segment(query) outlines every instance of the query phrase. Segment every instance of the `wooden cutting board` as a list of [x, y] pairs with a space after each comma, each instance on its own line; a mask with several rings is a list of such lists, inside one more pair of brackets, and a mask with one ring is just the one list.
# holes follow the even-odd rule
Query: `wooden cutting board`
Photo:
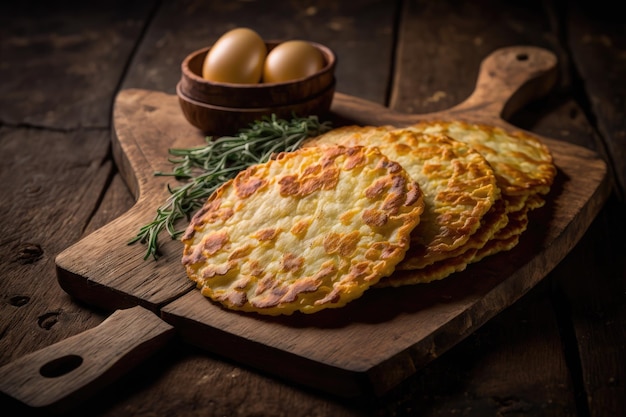
[[[161, 244], [163, 255], [159, 260], [144, 260], [145, 246], [127, 244], [141, 226], [150, 221], [167, 196], [166, 183], [176, 183], [170, 177], [154, 177], [155, 171], [170, 171], [173, 167], [168, 161], [168, 148], [197, 146], [204, 143], [204, 135], [185, 121], [175, 96], [153, 91], [132, 89], [119, 92], [114, 109], [112, 147], [119, 168], [138, 202], [124, 215], [65, 250], [56, 260], [60, 286], [71, 295], [92, 305], [112, 310], [141, 305], [175, 327], [182, 340], [283, 379], [344, 396], [384, 393], [453, 346], [499, 312], [513, 303], [546, 276], [575, 245], [602, 206], [610, 191], [606, 165], [595, 153], [580, 147], [547, 138], [542, 138], [552, 151], [559, 172], [546, 206], [531, 213], [529, 226], [516, 249], [486, 259], [443, 281], [399, 289], [371, 289], [361, 298], [340, 309], [323, 311], [312, 315], [295, 314], [289, 317], [267, 317], [225, 310], [202, 296], [187, 278], [180, 261], [182, 244], [164, 237]], [[535, 47], [512, 47], [496, 51], [482, 63], [475, 91], [466, 101], [449, 110], [427, 115], [402, 114], [363, 100], [339, 93], [335, 95], [331, 111], [335, 124], [393, 124], [400, 126], [423, 120], [455, 119], [492, 124], [515, 130], [505, 119], [530, 100], [547, 93], [555, 82], [557, 61], [552, 53]]]

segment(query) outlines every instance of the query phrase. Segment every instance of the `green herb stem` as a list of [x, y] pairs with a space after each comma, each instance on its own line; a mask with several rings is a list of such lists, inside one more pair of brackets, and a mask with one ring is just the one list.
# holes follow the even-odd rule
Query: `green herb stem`
[[205, 146], [189, 148], [172, 148], [167, 151], [171, 157], [167, 160], [175, 165], [171, 172], [155, 172], [156, 176], [171, 176], [183, 183], [174, 187], [168, 185], [169, 197], [157, 210], [154, 219], [140, 228], [135, 237], [130, 240], [129, 244], [140, 242], [146, 244], [147, 248], [144, 259], [151, 257], [157, 259], [160, 255], [158, 237], [165, 231], [173, 239], [178, 239], [184, 230], [176, 227], [180, 220], [191, 218], [194, 212], [201, 208], [208, 197], [225, 182], [233, 178], [241, 171], [255, 164], [266, 162], [274, 155], [280, 152], [290, 152], [298, 149], [307, 138], [319, 135], [331, 129], [330, 122], [320, 122], [316, 116], [300, 118], [295, 116], [290, 120], [279, 119], [274, 114], [253, 122], [248, 128], [241, 129], [235, 136], [225, 136], [217, 138], [207, 137]]

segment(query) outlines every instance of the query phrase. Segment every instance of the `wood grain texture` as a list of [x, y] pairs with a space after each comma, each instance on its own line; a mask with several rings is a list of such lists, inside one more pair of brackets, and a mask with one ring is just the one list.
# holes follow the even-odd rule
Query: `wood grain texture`
[[[141, 225], [141, 219], [153, 211], [163, 198], [163, 181], [151, 176], [166, 160], [167, 148], [201, 143], [199, 132], [186, 131], [179, 111], [175, 112], [175, 97], [162, 93], [130, 89], [121, 92], [116, 102], [114, 152], [122, 172], [138, 197], [137, 205], [125, 215], [74, 245], [57, 257], [60, 285], [75, 297], [113, 310], [132, 300], [155, 311], [162, 307], [163, 319], [175, 325], [184, 339], [196, 345], [299, 383], [346, 396], [357, 396], [369, 391], [380, 396], [451, 347], [532, 288], [561, 260], [580, 238], [608, 195], [605, 164], [592, 151], [543, 137], [553, 153], [559, 173], [547, 206], [533, 214], [532, 224], [517, 249], [492, 257], [443, 282], [394, 292], [381, 290], [369, 291], [363, 298], [341, 310], [273, 319], [224, 310], [190, 289], [189, 283], [183, 276], [176, 250], [169, 252], [158, 264], [128, 257], [137, 250], [121, 246], [116, 236], [132, 224]], [[536, 48], [517, 47], [493, 52], [482, 65], [475, 92], [464, 102], [449, 111], [417, 116], [398, 113], [346, 95], [337, 94], [331, 111], [346, 123], [401, 124], [424, 119], [462, 119], [506, 126], [500, 115], [510, 106], [518, 106], [551, 85], [556, 61], [551, 54]], [[576, 174], [581, 166], [585, 166], [586, 176]]]
[[[626, 259], [623, 255], [626, 251], [625, 191], [626, 177], [626, 122], [624, 100], [626, 86], [620, 73], [625, 69], [624, 60], [618, 58], [626, 45], [623, 14], [618, 13], [616, 4], [606, 1], [590, 2], [581, 0], [568, 3], [567, 39], [571, 49], [573, 71], [573, 86], [584, 106], [584, 115], [592, 121], [594, 128], [590, 134], [601, 154], [605, 154], [614, 182], [614, 193], [579, 245], [563, 263], [554, 297], [560, 310], [561, 321], [566, 329], [565, 340], [574, 378], [581, 381], [576, 389], [579, 394], [579, 408], [593, 417], [626, 414], [626, 405], [615, 398], [626, 398], [626, 367], [621, 363], [626, 347]], [[571, 280], [573, 274], [587, 277], [587, 279]]]
[[[0, 180], [5, 184], [0, 205], [2, 212], [11, 214], [2, 221], [2, 241], [0, 245], [0, 274], [4, 277], [0, 283], [3, 301], [0, 305], [0, 316], [3, 322], [0, 349], [3, 364], [33, 351], [52, 344], [83, 330], [96, 326], [104, 318], [95, 310], [79, 318], [81, 310], [56, 283], [55, 256], [83, 237], [82, 230], [96, 207], [99, 196], [113, 168], [113, 162], [105, 162], [110, 139], [105, 131], [84, 131], [58, 132], [33, 129], [14, 129], [3, 127], [0, 131], [0, 154], [12, 156], [5, 159], [0, 170]], [[70, 213], [68, 207], [74, 207]]]
[[143, 23], [151, 10], [149, 2], [128, 1], [124, 2], [92, 2], [88, 7], [77, 1], [69, 1], [61, 7], [44, 7], [36, 2], [28, 1], [3, 5], [0, 15], [0, 35], [4, 65], [0, 66], [0, 79], [11, 81], [2, 83], [0, 98], [0, 117], [3, 123], [9, 125], [26, 125], [59, 130], [83, 128], [107, 128], [109, 124], [111, 99], [117, 89], [119, 80], [123, 75], [126, 61], [133, 50], [135, 39], [140, 35]]
[[[437, 415], [455, 412], [479, 415], [517, 414], [526, 415], [623, 415], [625, 406], [615, 399], [618, 392], [626, 399], [619, 357], [613, 346], [625, 344], [625, 335], [617, 328], [625, 322], [626, 293], [616, 288], [624, 288], [625, 282], [622, 238], [624, 231], [623, 202], [612, 198], [576, 249], [548, 275], [545, 295], [551, 302], [532, 304], [533, 298], [522, 299], [510, 313], [499, 316], [454, 349], [456, 356], [439, 359], [421, 372], [422, 389], [431, 395], [416, 390], [413, 397], [400, 395], [404, 409], [415, 407], [421, 415]], [[559, 58], [559, 78], [551, 94], [530, 104], [511, 116], [509, 122], [537, 133], [595, 150], [611, 166], [617, 163], [614, 175], [623, 175], [624, 158], [618, 156], [626, 147], [615, 150], [623, 141], [623, 103], [624, 83], [615, 78], [625, 69], [617, 51], [623, 43], [623, 17], [609, 1], [577, 1], [568, 2], [507, 2], [506, 10], [495, 2], [481, 1], [460, 6], [450, 1], [432, 3], [406, 2], [399, 34], [398, 77], [392, 108], [419, 113], [443, 109], [461, 101], [471, 91], [470, 80], [474, 78], [472, 60], [492, 49], [522, 40], [554, 51]], [[538, 335], [525, 310], [532, 311], [538, 316], [555, 317], [553, 329], [545, 328], [545, 334]], [[533, 341], [533, 355], [531, 360], [513, 347]], [[517, 328], [519, 339], [492, 338], [496, 329], [507, 335], [511, 327]], [[475, 346], [497, 340], [476, 358], [470, 354]], [[442, 377], [438, 387], [429, 386], [433, 375]], [[568, 397], [561, 392], [562, 386], [570, 386], [574, 395]], [[511, 363], [524, 363], [515, 373], [508, 371]], [[563, 350], [553, 348], [554, 338], [561, 338]], [[596, 375], [613, 375], [601, 380]], [[490, 362], [485, 368], [482, 357]], [[538, 374], [546, 378], [537, 382]]]
[[137, 306], [126, 310], [118, 310], [97, 327], [25, 356], [0, 368], [0, 391], [31, 407], [56, 413], [60, 413], [86, 399], [102, 388], [132, 369], [138, 363], [136, 358], [144, 358], [162, 347], [173, 335], [174, 329], [149, 311]]
[[188, 53], [212, 44], [226, 31], [235, 27], [252, 27], [265, 39], [305, 39], [326, 45], [339, 54], [336, 71], [337, 90], [382, 104], [386, 104], [388, 81], [393, 75], [391, 61], [393, 56], [396, 3], [385, 0], [363, 0], [340, 2], [334, 0], [308, 1], [293, 1], [267, 4], [261, 1], [243, 2], [234, 2], [230, 0], [211, 0], [213, 1], [166, 2], [162, 4], [137, 52], [121, 87], [125, 89], [134, 88], [161, 91], [173, 94], [180, 77], [180, 63]]
[[[133, 306], [138, 304], [156, 312], [159, 307], [193, 288], [193, 282], [186, 280], [180, 264], [170, 260], [177, 258], [180, 251], [180, 242], [164, 238], [161, 247], [164, 257], [157, 262], [143, 260], [144, 246], [127, 244], [143, 224], [152, 220], [156, 209], [169, 195], [166, 187], [169, 177], [155, 177], [154, 172], [171, 170], [171, 166], [167, 159], [167, 147], [163, 148], [162, 138], [168, 138], [169, 147], [187, 147], [202, 144], [203, 136], [183, 119], [177, 100], [145, 100], [152, 92], [135, 90], [137, 94], [123, 96], [128, 100], [119, 100], [114, 110], [114, 121], [116, 133], [123, 136], [113, 141], [113, 152], [119, 170], [137, 199], [137, 203], [126, 213], [58, 255], [56, 262], [61, 269], [58, 283], [70, 294], [81, 294], [80, 299], [92, 305], [109, 310]], [[132, 276], [138, 276], [147, 272], [150, 282], [139, 286]], [[97, 267], [106, 277], [96, 277], [88, 271]], [[93, 260], [86, 264], [82, 258], [88, 254]], [[99, 286], [103, 285], [115, 290], [111, 292]], [[113, 247], [117, 248], [114, 253], [109, 250]]]
[[619, 13], [616, 4], [601, 0], [597, 3], [581, 1], [574, 1], [569, 5], [567, 26], [568, 40], [572, 48], [572, 57], [578, 72], [574, 81], [578, 84], [584, 83], [591, 93], [582, 97], [589, 106], [589, 115], [597, 120], [598, 129], [604, 139], [603, 144], [597, 147], [603, 151], [605, 147], [607, 154], [606, 159], [610, 164], [615, 176], [618, 194], [623, 202], [626, 196], [626, 105], [622, 98], [626, 93], [626, 86], [622, 73], [626, 67], [624, 59], [617, 59], [626, 47], [623, 35], [625, 23], [623, 15]]
[[[526, 44], [549, 48], [559, 56], [559, 81], [549, 95], [522, 108], [508, 122], [538, 134], [593, 149], [615, 167], [625, 164], [619, 146], [623, 137], [624, 108], [623, 19], [618, 3], [606, 0], [544, 1], [459, 1], [313, 0], [274, 2], [220, 0], [172, 2], [148, 1], [43, 2], [27, 0], [0, 4], [1, 91], [0, 120], [0, 182], [3, 186], [0, 225], [0, 365], [98, 325], [106, 314], [67, 295], [56, 283], [54, 256], [74, 242], [125, 213], [134, 201], [107, 151], [111, 133], [110, 115], [117, 85], [173, 93], [180, 74], [178, 65], [185, 53], [208, 44], [232, 26], [249, 25], [271, 36], [312, 38], [334, 47], [340, 55], [338, 91], [409, 113], [424, 114], [453, 107], [471, 94], [481, 59], [499, 47]], [[624, 200], [612, 197], [573, 251], [533, 290], [383, 397], [345, 401], [290, 383], [184, 343], [173, 343], [173, 350], [159, 353], [66, 415], [110, 417], [155, 415], [198, 416], [336, 417], [487, 415], [563, 417], [625, 415], [625, 316]], [[15, 410], [0, 397], [0, 415], [41, 416], [34, 410]]]

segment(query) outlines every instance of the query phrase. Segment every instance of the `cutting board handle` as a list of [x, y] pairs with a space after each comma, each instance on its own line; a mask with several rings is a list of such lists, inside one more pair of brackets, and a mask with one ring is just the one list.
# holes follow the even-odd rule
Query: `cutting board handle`
[[163, 347], [174, 334], [174, 328], [150, 311], [139, 306], [116, 311], [98, 326], [23, 357], [0, 368], [0, 391], [19, 401], [29, 407], [50, 412], [61, 413], [83, 401], [99, 390], [117, 379], [155, 351]]
[[507, 120], [516, 112], [528, 103], [547, 94], [553, 87], [558, 77], [557, 57], [551, 52], [542, 48], [531, 46], [514, 46], [499, 49], [493, 52], [482, 61], [474, 91], [465, 101], [447, 111], [456, 115], [465, 113], [480, 117], [487, 120], [494, 120], [498, 119]]
[[369, 125], [379, 125], [390, 124], [398, 126], [408, 125], [425, 120], [463, 120], [510, 127], [507, 122], [513, 114], [528, 103], [549, 93], [558, 78], [558, 61], [555, 54], [548, 50], [532, 46], [512, 46], [497, 49], [485, 58], [481, 63], [475, 87], [469, 97], [459, 104], [446, 110], [423, 114], [412, 114], [391, 110], [383, 106], [366, 100], [340, 93], [335, 93], [331, 109], [339, 120], [349, 120], [356, 124]]

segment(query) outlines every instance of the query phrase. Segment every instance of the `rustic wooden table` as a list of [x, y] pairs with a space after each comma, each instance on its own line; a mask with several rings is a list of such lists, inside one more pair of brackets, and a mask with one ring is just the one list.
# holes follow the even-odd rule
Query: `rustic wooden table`
[[[0, 8], [0, 177], [3, 190], [0, 202], [0, 366], [98, 325], [110, 314], [70, 298], [56, 283], [55, 255], [132, 208], [134, 199], [117, 170], [110, 151], [112, 106], [119, 90], [137, 88], [173, 94], [180, 75], [180, 63], [186, 54], [209, 44], [230, 27], [250, 26], [269, 39], [303, 38], [326, 44], [338, 53], [337, 90], [403, 112], [419, 114], [448, 109], [472, 94], [480, 62], [498, 47], [532, 44], [553, 51], [559, 59], [559, 81], [552, 91], [510, 116], [509, 121], [520, 128], [594, 150], [608, 163], [613, 190], [600, 204], [598, 215], [574, 249], [539, 285], [461, 342], [381, 398], [345, 399], [292, 385], [176, 340], [114, 383], [72, 407], [67, 416], [364, 416], [431, 415], [618, 416], [626, 414], [626, 228], [624, 194], [626, 187], [626, 20], [609, 1], [470, 2], [357, 0], [349, 2], [321, 1], [127, 1], [119, 2], [4, 2]], [[39, 414], [2, 396], [0, 414], [8, 416]]]

